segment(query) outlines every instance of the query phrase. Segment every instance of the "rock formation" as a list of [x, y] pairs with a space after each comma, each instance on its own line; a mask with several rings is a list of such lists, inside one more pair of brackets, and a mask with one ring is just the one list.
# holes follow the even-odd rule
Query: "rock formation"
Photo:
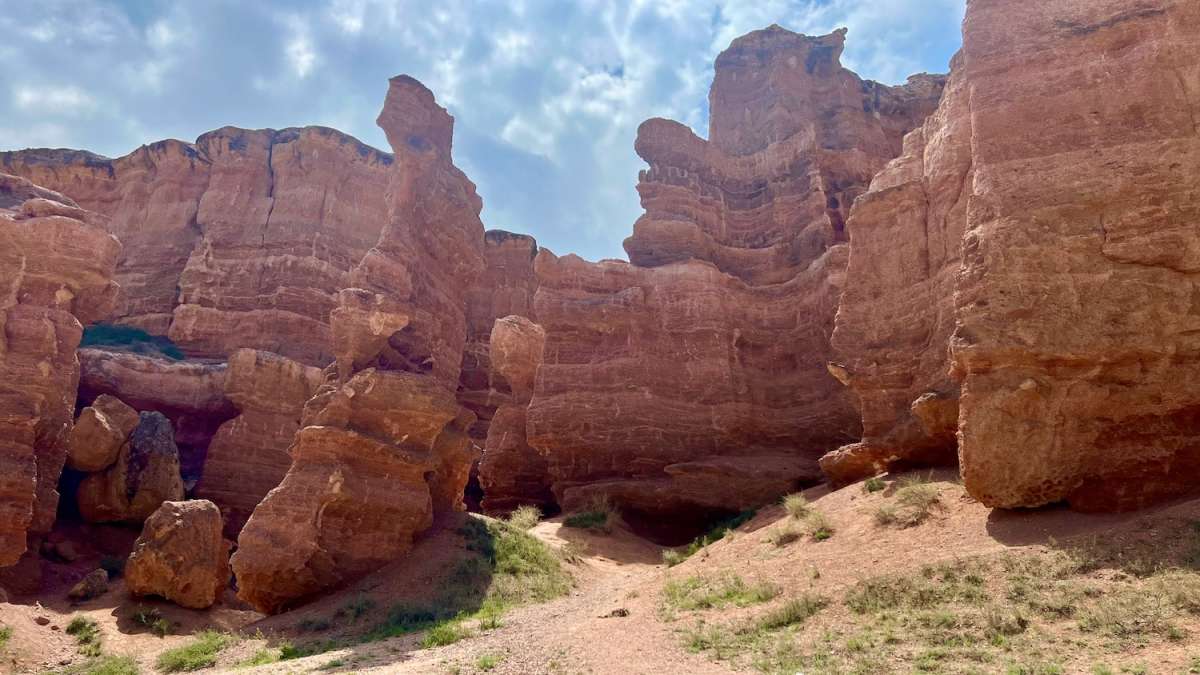
[[1200, 4], [1187, 0], [1099, 0], [1087, 3], [1051, 0], [1032, 13], [1013, 11], [1012, 2], [972, 2], [964, 24], [963, 71], [969, 85], [974, 176], [962, 247], [963, 264], [954, 295], [957, 324], [951, 343], [953, 366], [962, 383], [959, 432], [961, 465], [966, 488], [984, 504], [1000, 507], [1033, 506], [1063, 500], [1083, 509], [1129, 509], [1194, 488], [1200, 469], [1200, 395], [1193, 384], [1200, 375], [1200, 198]]
[[521, 505], [536, 505], [545, 512], [555, 502], [551, 489], [546, 458], [529, 446], [526, 435], [527, 407], [532, 397], [538, 368], [541, 364], [545, 342], [545, 330], [522, 316], [508, 316], [495, 321], [490, 337], [489, 356], [492, 371], [491, 389], [509, 398], [495, 413], [489, 426], [484, 453], [479, 465], [479, 479], [484, 495], [481, 505], [487, 513], [506, 513]]
[[57, 483], [67, 457], [80, 369], [75, 354], [82, 334], [81, 322], [90, 323], [110, 312], [119, 289], [112, 280], [121, 244], [107, 232], [105, 219], [81, 209], [69, 198], [37, 186], [22, 178], [0, 174], [0, 293], [0, 567], [14, 564], [26, 549], [26, 537], [29, 532], [46, 532], [52, 526], [58, 503]]
[[174, 361], [156, 356], [93, 348], [85, 348], [78, 351], [81, 368], [79, 398], [87, 404], [104, 394], [115, 396], [138, 411], [155, 411], [163, 414], [170, 420], [180, 457], [181, 471], [187, 482], [193, 482], [201, 475], [210, 442], [220, 426], [237, 414], [237, 410], [225, 395], [227, 365], [222, 363], [187, 361]]
[[116, 462], [123, 446], [140, 421], [137, 411], [112, 396], [100, 395], [90, 406], [84, 408], [75, 422], [68, 439], [67, 467], [82, 472], [97, 472], [107, 468]]
[[196, 487], [195, 494], [216, 504], [225, 517], [225, 535], [235, 538], [254, 508], [283, 479], [292, 461], [287, 451], [299, 427], [304, 406], [323, 382], [321, 370], [271, 353], [244, 349], [236, 351], [230, 358], [224, 381], [224, 396], [240, 410], [240, 415], [226, 422], [219, 428], [208, 449], [202, 477]]
[[596, 264], [543, 252], [536, 262], [539, 285], [533, 314], [546, 331], [545, 359], [528, 413], [528, 442], [546, 456], [559, 503], [568, 510], [604, 493], [637, 522], [677, 521], [681, 530], [728, 512], [755, 506], [821, 477], [815, 459], [830, 448], [860, 437], [852, 398], [825, 369], [832, 353], [829, 341], [848, 254], [843, 224], [853, 198], [865, 191], [872, 176], [901, 151], [902, 135], [925, 119], [940, 98], [944, 77], [918, 75], [899, 88], [863, 81], [839, 64], [844, 32], [811, 39], [774, 26], [738, 39], [718, 58], [710, 97], [711, 123], [707, 142], [679, 123], [654, 118], [640, 127], [636, 149], [651, 167], [642, 173], [639, 189], [646, 212], [625, 244], [632, 264], [609, 261]]
[[[863, 440], [833, 451], [821, 459], [822, 469], [835, 484], [844, 484], [908, 465], [952, 464], [956, 460], [958, 387], [948, 369], [948, 343], [955, 326], [953, 291], [961, 260], [961, 245], [972, 181], [970, 94], [958, 56], [938, 110], [905, 138], [904, 153], [875, 177], [868, 192], [857, 199], [849, 216], [850, 258], [833, 338], [838, 361], [829, 368], [858, 396], [863, 420]], [[925, 415], [930, 424], [923, 423], [921, 416], [940, 407], [943, 415]]]
[[102, 472], [90, 474], [80, 483], [77, 494], [78, 507], [83, 518], [90, 522], [142, 522], [165, 501], [179, 501], [185, 496], [180, 471], [179, 452], [174, 440], [170, 421], [159, 412], [142, 412], [137, 426], [121, 449], [116, 462]]
[[166, 501], [147, 519], [125, 567], [126, 588], [136, 596], [158, 595], [184, 607], [196, 609], [208, 608], [220, 600], [229, 581], [229, 543], [223, 539], [221, 513], [215, 504], [206, 500]]
[[330, 359], [329, 315], [340, 289], [348, 286], [346, 274], [376, 242], [387, 211], [383, 193], [393, 159], [337, 131], [320, 127], [254, 131], [227, 127], [202, 135], [194, 144], [164, 141], [145, 146], [122, 158], [108, 159], [81, 151], [39, 150], [0, 153], [0, 168], [70, 194], [84, 207], [111, 216], [112, 230], [125, 245], [116, 276], [125, 290], [113, 319], [171, 338], [190, 356], [224, 358], [241, 346], [272, 351], [308, 364], [324, 366]]
[[492, 372], [488, 357], [491, 331], [496, 320], [508, 316], [533, 317], [533, 300], [538, 285], [533, 264], [539, 248], [531, 236], [490, 229], [485, 233], [483, 249], [485, 264], [477, 282], [466, 293], [466, 310], [468, 336], [463, 358], [459, 389], [459, 402], [476, 415], [477, 420], [471, 429], [471, 436], [480, 446], [486, 440], [489, 424], [498, 407], [506, 402], [505, 394], [497, 391], [490, 380]]
[[429, 527], [437, 513], [462, 508], [463, 493], [474, 456], [467, 432], [475, 417], [455, 401], [467, 333], [465, 295], [483, 267], [481, 205], [472, 183], [451, 163], [452, 118], [417, 80], [403, 76], [391, 79], [388, 96], [378, 120], [396, 154], [387, 187], [388, 212], [378, 242], [348, 276], [352, 286], [343, 290], [331, 315], [335, 365], [328, 370], [329, 380], [306, 405], [302, 427], [291, 446], [292, 464], [280, 485], [268, 494], [242, 529], [232, 565], [239, 582], [239, 597], [263, 611], [272, 612], [383, 565], [410, 549], [413, 536]]

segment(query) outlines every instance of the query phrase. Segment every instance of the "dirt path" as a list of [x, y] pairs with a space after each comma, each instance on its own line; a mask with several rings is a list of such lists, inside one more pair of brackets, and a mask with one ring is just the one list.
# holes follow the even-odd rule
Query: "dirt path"
[[532, 532], [555, 547], [566, 547], [583, 552], [573, 568], [578, 584], [570, 595], [547, 603], [522, 607], [505, 614], [502, 626], [445, 647], [415, 650], [415, 637], [398, 638], [238, 672], [301, 673], [324, 667], [332, 672], [379, 673], [466, 673], [487, 672], [504, 674], [557, 673], [701, 674], [733, 672], [683, 648], [673, 626], [658, 621], [658, 596], [665, 572], [659, 548], [621, 530], [601, 536], [563, 528], [556, 522], [542, 522]]

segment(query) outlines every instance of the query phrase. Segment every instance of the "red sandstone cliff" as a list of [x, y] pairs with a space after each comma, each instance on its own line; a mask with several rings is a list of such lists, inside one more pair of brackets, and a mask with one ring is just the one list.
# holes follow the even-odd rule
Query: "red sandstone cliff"
[[34, 185], [21, 178], [0, 173], [0, 314], [0, 567], [14, 564], [26, 549], [26, 534], [48, 532], [53, 524], [58, 503], [58, 481], [66, 460], [79, 378], [79, 366], [75, 352], [82, 334], [81, 322], [92, 322], [110, 312], [119, 287], [112, 281], [121, 244], [108, 232], [106, 218], [83, 210], [65, 196]]
[[574, 256], [539, 255], [535, 318], [546, 330], [545, 359], [528, 413], [528, 442], [546, 456], [555, 492], [565, 508], [575, 508], [601, 493], [610, 497], [634, 520], [705, 520], [719, 514], [755, 506], [821, 477], [815, 459], [832, 447], [859, 438], [858, 416], [851, 397], [825, 369], [832, 353], [829, 341], [848, 254], [843, 222], [853, 198], [865, 191], [872, 176], [901, 151], [901, 137], [937, 106], [944, 78], [919, 75], [900, 88], [863, 81], [839, 64], [844, 32], [813, 39], [774, 26], [738, 39], [718, 59], [711, 95], [710, 140], [705, 142], [679, 123], [656, 119], [642, 124], [635, 148], [651, 167], [642, 173], [639, 189], [646, 212], [625, 244], [632, 263], [588, 263]]

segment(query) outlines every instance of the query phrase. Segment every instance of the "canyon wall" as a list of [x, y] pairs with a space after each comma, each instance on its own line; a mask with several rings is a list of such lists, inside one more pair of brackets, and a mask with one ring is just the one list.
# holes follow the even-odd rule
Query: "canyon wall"
[[901, 152], [903, 134], [922, 122], [939, 102], [945, 78], [923, 74], [896, 88], [862, 80], [839, 64], [845, 32], [812, 39], [775, 26], [740, 38], [718, 57], [710, 98], [711, 124], [707, 142], [679, 123], [653, 118], [640, 127], [635, 150], [649, 163], [637, 186], [646, 211], [625, 243], [631, 262], [591, 263], [542, 251], [536, 264], [539, 283], [533, 314], [546, 331], [545, 357], [528, 412], [528, 442], [546, 456], [555, 494], [565, 508], [578, 508], [594, 497], [608, 496], [635, 520], [707, 521], [720, 514], [752, 507], [821, 478], [816, 459], [829, 449], [860, 438], [860, 425], [853, 398], [826, 370], [833, 355], [829, 342], [848, 255], [844, 222], [851, 204], [886, 163]]
[[121, 244], [108, 231], [105, 217], [83, 210], [69, 198], [12, 175], [0, 174], [0, 325], [0, 567], [15, 564], [26, 549], [27, 534], [48, 532], [53, 525], [58, 504], [58, 480], [66, 461], [79, 381], [79, 364], [75, 353], [82, 335], [82, 325], [110, 313], [119, 289], [113, 279]]
[[1200, 472], [1200, 395], [1193, 384], [1200, 373], [1200, 150], [1200, 5], [1190, 0], [1097, 0], [1087, 3], [1051, 0], [1034, 12], [1014, 11], [1012, 1], [972, 0], [964, 26], [963, 66], [969, 83], [974, 175], [962, 249], [963, 264], [954, 296], [957, 324], [951, 343], [953, 367], [962, 381], [959, 448], [965, 485], [982, 503], [999, 507], [1034, 506], [1064, 500], [1082, 509], [1128, 509], [1193, 489]]

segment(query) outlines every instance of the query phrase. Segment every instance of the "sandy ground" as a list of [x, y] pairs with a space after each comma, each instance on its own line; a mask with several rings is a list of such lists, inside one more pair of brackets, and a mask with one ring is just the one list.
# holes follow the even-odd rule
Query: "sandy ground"
[[[570, 594], [550, 602], [518, 608], [504, 615], [502, 625], [446, 647], [419, 649], [419, 635], [391, 639], [251, 669], [236, 666], [256, 651], [284, 639], [303, 639], [299, 624], [306, 619], [330, 616], [351, 599], [368, 597], [377, 608], [428, 596], [434, 581], [454, 559], [459, 542], [447, 528], [421, 541], [409, 557], [345, 590], [283, 615], [263, 618], [228, 597], [226, 605], [196, 613], [160, 603], [131, 600], [118, 581], [107, 595], [79, 606], [70, 606], [61, 587], [35, 604], [28, 599], [0, 606], [0, 622], [13, 629], [13, 636], [0, 659], [0, 672], [45, 672], [82, 659], [62, 629], [74, 614], [86, 614], [101, 625], [106, 653], [135, 655], [147, 674], [161, 650], [187, 643], [191, 632], [208, 627], [240, 632], [247, 638], [223, 653], [214, 672], [269, 673], [334, 672], [389, 673], [728, 673], [731, 666], [685, 650], [680, 637], [681, 622], [663, 619], [661, 591], [668, 579], [732, 572], [749, 581], [771, 581], [790, 593], [815, 588], [832, 595], [866, 577], [919, 569], [924, 564], [961, 557], [1066, 546], [1104, 533], [1153, 544], [1163, 521], [1200, 520], [1200, 500], [1184, 501], [1133, 514], [1089, 515], [1054, 509], [1020, 512], [994, 512], [969, 499], [950, 472], [933, 475], [942, 492], [942, 504], [927, 523], [908, 529], [881, 528], [873, 523], [872, 510], [896, 488], [869, 495], [858, 484], [833, 493], [818, 487], [806, 493], [814, 506], [827, 516], [837, 531], [832, 539], [780, 548], [767, 543], [767, 536], [787, 518], [780, 507], [766, 508], [734, 534], [669, 570], [661, 562], [661, 549], [619, 528], [606, 535], [564, 528], [555, 520], [538, 524], [533, 533], [552, 545], [578, 553], [577, 561], [568, 565], [577, 583]], [[159, 639], [128, 618], [137, 605], [156, 606], [175, 624], [174, 635]], [[1192, 638], [1148, 657], [1171, 672], [1185, 672], [1188, 655], [1200, 653]]]

